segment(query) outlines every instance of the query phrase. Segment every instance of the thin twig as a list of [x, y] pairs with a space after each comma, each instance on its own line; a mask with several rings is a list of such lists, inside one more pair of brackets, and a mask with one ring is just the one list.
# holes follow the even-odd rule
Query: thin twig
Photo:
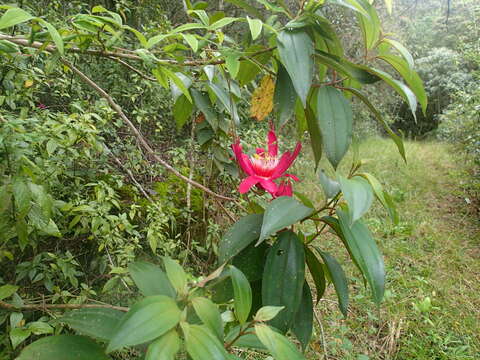
[[[75, 46], [65, 47], [65, 51], [74, 53], [87, 54], [101, 57], [126, 59], [138, 61], [144, 61], [141, 57], [133, 53], [127, 52], [90, 49], [81, 49]], [[184, 66], [188, 67], [191, 66], [218, 65], [225, 64], [225, 59], [215, 59], [187, 60], [183, 62], [169, 59], [153, 59], [158, 64]], [[0, 40], [7, 40], [21, 46], [39, 49], [41, 48], [45, 51], [52, 53], [58, 50], [55, 45], [48, 45], [44, 48], [44, 43], [36, 41], [31, 43], [27, 38], [0, 34]], [[246, 56], [253, 57], [263, 53], [270, 52], [276, 49], [276, 47], [271, 47], [260, 50]], [[247, 60], [247, 57], [240, 57], [239, 60], [243, 61]]]
[[179, 178], [213, 196], [222, 200], [235, 201], [235, 199], [218, 194], [199, 183], [185, 176], [164, 160], [158, 156], [141, 133], [140, 132], [126, 115], [121, 108], [108, 93], [104, 90], [86, 75], [68, 61], [64, 59], [60, 59], [62, 63], [70, 68], [74, 72], [88, 85], [92, 88], [109, 103], [111, 107], [127, 125], [133, 133], [143, 148], [152, 156], [155, 161], [159, 163]]
[[24, 310], [36, 310], [57, 309], [64, 309], [69, 310], [87, 308], [107, 308], [126, 312], [130, 309], [128, 307], [116, 306], [108, 304], [44, 304], [46, 303], [38, 304], [25, 304], [20, 306], [16, 306], [5, 302], [0, 300], [0, 308], [13, 311]]
[[327, 360], [328, 360], [328, 356], [326, 344], [325, 335], [323, 325], [318, 316], [315, 310], [315, 308], [313, 312], [313, 313], [319, 325], [321, 334], [323, 350], [324, 352], [324, 359]]
[[144, 79], [155, 82], [157, 81], [157, 79], [153, 77], [148, 76], [148, 75], [143, 73], [143, 72], [124, 61], [118, 58], [112, 56], [108, 57], [108, 58], [117, 62], [124, 66], [130, 70], [136, 73], [142, 77]]

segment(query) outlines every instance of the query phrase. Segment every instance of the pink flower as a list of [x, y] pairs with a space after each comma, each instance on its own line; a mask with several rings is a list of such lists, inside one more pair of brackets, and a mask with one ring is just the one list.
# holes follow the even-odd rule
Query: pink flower
[[298, 142], [293, 153], [286, 151], [282, 156], [278, 156], [278, 147], [276, 135], [272, 126], [267, 137], [267, 151], [262, 148], [257, 148], [256, 153], [249, 157], [249, 156], [243, 153], [239, 139], [231, 146], [240, 167], [248, 176], [240, 183], [239, 192], [243, 194], [247, 192], [255, 185], [269, 192], [273, 197], [284, 196], [292, 196], [292, 185], [289, 179], [281, 181], [279, 186], [273, 181], [279, 178], [286, 177], [298, 181], [299, 179], [294, 175], [286, 173], [287, 169], [291, 166], [301, 150], [301, 143]]
[[40, 110], [44, 110], [48, 108], [47, 107], [45, 104], [41, 103], [40, 102], [37, 106], [37, 108], [42, 109]]

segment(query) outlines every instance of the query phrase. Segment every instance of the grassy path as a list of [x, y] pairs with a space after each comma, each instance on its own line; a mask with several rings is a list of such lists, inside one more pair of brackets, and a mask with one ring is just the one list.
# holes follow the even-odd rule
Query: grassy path
[[[326, 342], [327, 357], [323, 355], [323, 350], [321, 329], [317, 327], [311, 355], [315, 359], [365, 360], [369, 359], [428, 360], [447, 360], [480, 359], [480, 223], [473, 210], [467, 203], [463, 185], [466, 174], [465, 162], [448, 145], [436, 143], [406, 143], [408, 164], [404, 164], [391, 141], [380, 139], [370, 139], [361, 145], [362, 159], [376, 159], [364, 166], [364, 171], [374, 174], [385, 186], [395, 198], [401, 218], [400, 223], [395, 226], [388, 221], [383, 210], [378, 205], [366, 215], [366, 220], [376, 237], [385, 257], [387, 272], [387, 286], [386, 299], [379, 310], [371, 301], [358, 273], [347, 260], [334, 239], [321, 239], [318, 244], [336, 255], [343, 263], [352, 281], [350, 288], [351, 305], [349, 318], [344, 320], [336, 307], [336, 298], [331, 289], [324, 300], [319, 303], [318, 313], [321, 318]], [[301, 190], [314, 198], [321, 198], [321, 192], [313, 172], [299, 162], [297, 169], [304, 179]], [[345, 168], [350, 163], [345, 159]]]

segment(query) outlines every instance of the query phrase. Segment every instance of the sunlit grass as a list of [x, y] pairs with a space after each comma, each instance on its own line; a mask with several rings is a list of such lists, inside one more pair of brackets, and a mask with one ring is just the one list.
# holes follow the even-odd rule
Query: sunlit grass
[[[447, 144], [406, 142], [408, 164], [404, 163], [392, 142], [386, 139], [372, 138], [361, 143], [361, 158], [368, 161], [361, 169], [376, 176], [396, 200], [401, 219], [399, 225], [393, 225], [380, 205], [376, 204], [366, 216], [366, 221], [373, 232], [384, 255], [387, 272], [387, 288], [385, 301], [378, 310], [371, 300], [358, 271], [352, 265], [337, 238], [328, 235], [318, 240], [317, 245], [332, 253], [342, 262], [350, 279], [350, 311], [348, 319], [343, 319], [336, 305], [336, 298], [331, 288], [316, 309], [324, 328], [327, 356], [324, 356], [321, 329], [316, 328], [310, 354], [312, 359], [392, 359], [444, 360], [480, 359], [480, 249], [479, 222], [465, 200], [463, 186], [467, 176], [464, 161]], [[325, 201], [307, 150], [302, 157], [295, 166], [295, 172], [303, 181], [295, 188], [319, 204]], [[351, 153], [342, 162], [339, 172], [345, 175], [350, 165]], [[323, 159], [320, 166], [333, 176], [333, 168]]]

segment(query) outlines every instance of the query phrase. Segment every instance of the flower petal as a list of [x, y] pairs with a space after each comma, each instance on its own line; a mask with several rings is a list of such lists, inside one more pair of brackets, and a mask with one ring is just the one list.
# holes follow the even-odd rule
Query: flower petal
[[278, 152], [278, 144], [276, 135], [274, 131], [273, 126], [272, 128], [268, 133], [267, 137], [268, 147], [268, 152], [270, 156], [275, 157], [277, 156]]
[[255, 185], [261, 181], [261, 179], [255, 176], [250, 176], [242, 180], [242, 181], [239, 186], [239, 191], [242, 195], [243, 194], [247, 192]]
[[302, 147], [300, 142], [298, 142], [296, 146], [293, 154], [292, 154], [288, 151], [283, 154], [275, 170], [271, 175], [272, 179], [275, 179], [284, 175], [285, 171], [290, 167], [298, 155]]
[[263, 148], [262, 148], [256, 148], [256, 153], [260, 155], [266, 152], [265, 151]]
[[277, 184], [275, 184], [272, 180], [266, 179], [260, 179], [260, 183], [261, 187], [271, 194], [274, 195], [277, 191], [278, 189]]
[[284, 176], [292, 179], [297, 182], [301, 180], [295, 175], [293, 174], [286, 174], [288, 173], [284, 174]]
[[251, 165], [250, 160], [247, 155], [243, 154], [242, 149], [242, 147], [239, 140], [238, 140], [231, 146], [234, 153], [237, 161], [241, 169], [248, 175], [254, 175], [254, 172]]
[[292, 196], [293, 194], [292, 185], [289, 183], [288, 183], [281, 181], [283, 182], [279, 185], [278, 190], [275, 195], [276, 197], [285, 196]]

